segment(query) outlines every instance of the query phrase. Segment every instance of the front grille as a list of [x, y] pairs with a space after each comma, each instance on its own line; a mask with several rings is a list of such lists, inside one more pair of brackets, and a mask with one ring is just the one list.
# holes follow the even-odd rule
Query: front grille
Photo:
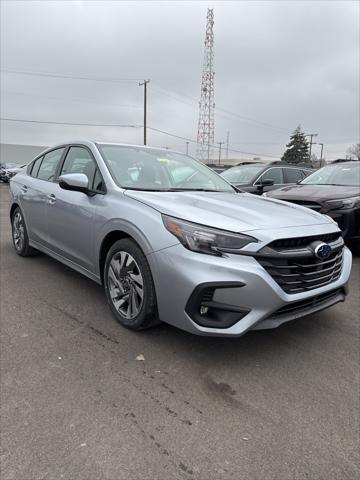
[[[305, 292], [311, 290], [330, 284], [338, 279], [341, 275], [343, 255], [343, 242], [340, 232], [307, 237], [276, 240], [262, 249], [257, 257], [258, 261], [284, 291], [289, 294]], [[313, 247], [318, 242], [326, 242], [331, 246], [333, 251], [330, 256], [325, 259], [320, 259], [315, 257]]]
[[315, 202], [299, 200], [285, 200], [295, 204], [309, 208], [316, 211], [320, 211], [322, 207], [322, 205]]
[[327, 243], [339, 240], [341, 236], [340, 232], [331, 233], [313, 236], [280, 239], [272, 242], [269, 247], [277, 250], [281, 250], [291, 248], [300, 247], [304, 247], [308, 246], [311, 242], [315, 241], [319, 241]]
[[282, 316], [292, 315], [309, 309], [313, 309], [320, 310], [322, 304], [335, 297], [339, 296], [339, 301], [344, 300], [345, 296], [344, 290], [342, 288], [333, 290], [307, 299], [295, 302], [290, 303], [282, 307], [278, 310], [272, 314], [270, 318], [278, 318]]

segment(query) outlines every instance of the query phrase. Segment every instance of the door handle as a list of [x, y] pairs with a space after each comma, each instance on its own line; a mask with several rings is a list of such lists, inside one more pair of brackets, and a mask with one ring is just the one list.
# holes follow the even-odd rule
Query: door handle
[[21, 188], [21, 191], [24, 193], [26, 193], [28, 189], [28, 186], [27, 185], [23, 185]]
[[56, 200], [56, 196], [53, 194], [49, 194], [48, 196], [47, 194], [48, 203], [50, 204], [54, 204]]

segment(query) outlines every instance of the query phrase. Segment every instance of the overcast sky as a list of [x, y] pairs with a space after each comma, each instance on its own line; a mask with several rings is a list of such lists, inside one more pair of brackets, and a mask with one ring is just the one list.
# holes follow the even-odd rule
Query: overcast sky
[[[325, 143], [324, 152], [327, 159], [343, 157], [349, 145], [359, 140], [359, 3], [350, 1], [184, 2], [38, 1], [7, 1], [1, 0], [1, 118], [58, 122], [104, 124], [143, 125], [143, 88], [139, 87], [137, 79], [149, 79], [148, 127], [196, 140], [200, 88], [207, 7], [214, 7], [215, 57], [215, 118], [215, 141], [226, 141], [226, 134], [230, 131], [230, 148], [250, 154], [230, 152], [228, 157], [281, 156], [290, 133], [300, 122], [306, 133], [319, 133], [318, 141]], [[142, 143], [142, 128], [67, 126], [13, 122], [1, 120], [1, 142], [40, 145], [49, 145], [78, 137], [129, 143]], [[148, 144], [186, 150], [185, 141], [151, 130], [148, 135]], [[114, 79], [135, 79], [127, 81], [101, 81], [29, 75], [25, 72]], [[195, 153], [196, 147], [190, 143], [190, 152]], [[314, 149], [317, 154], [321, 149], [315, 145]]]

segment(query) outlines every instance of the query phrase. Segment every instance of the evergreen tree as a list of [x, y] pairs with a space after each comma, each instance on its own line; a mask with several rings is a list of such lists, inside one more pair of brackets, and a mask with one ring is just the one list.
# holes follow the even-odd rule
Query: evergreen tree
[[304, 162], [309, 163], [309, 145], [304, 133], [301, 129], [301, 126], [299, 125], [290, 137], [290, 142], [286, 146], [287, 148], [282, 157], [281, 160], [285, 162], [295, 164]]

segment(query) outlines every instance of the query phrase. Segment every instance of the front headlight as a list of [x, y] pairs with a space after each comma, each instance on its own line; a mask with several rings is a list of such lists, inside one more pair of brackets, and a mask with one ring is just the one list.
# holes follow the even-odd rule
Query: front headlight
[[333, 209], [337, 208], [340, 209], [349, 209], [353, 208], [359, 204], [360, 204], [360, 196], [353, 196], [355, 197], [351, 197], [337, 200], [332, 200], [326, 201], [326, 205], [330, 207]]
[[189, 222], [172, 217], [162, 215], [164, 225], [168, 231], [174, 235], [186, 248], [193, 251], [217, 256], [221, 256], [224, 253], [241, 253], [240, 250], [248, 244], [252, 242], [258, 242], [255, 238], [246, 235], [234, 233], [205, 226]]

